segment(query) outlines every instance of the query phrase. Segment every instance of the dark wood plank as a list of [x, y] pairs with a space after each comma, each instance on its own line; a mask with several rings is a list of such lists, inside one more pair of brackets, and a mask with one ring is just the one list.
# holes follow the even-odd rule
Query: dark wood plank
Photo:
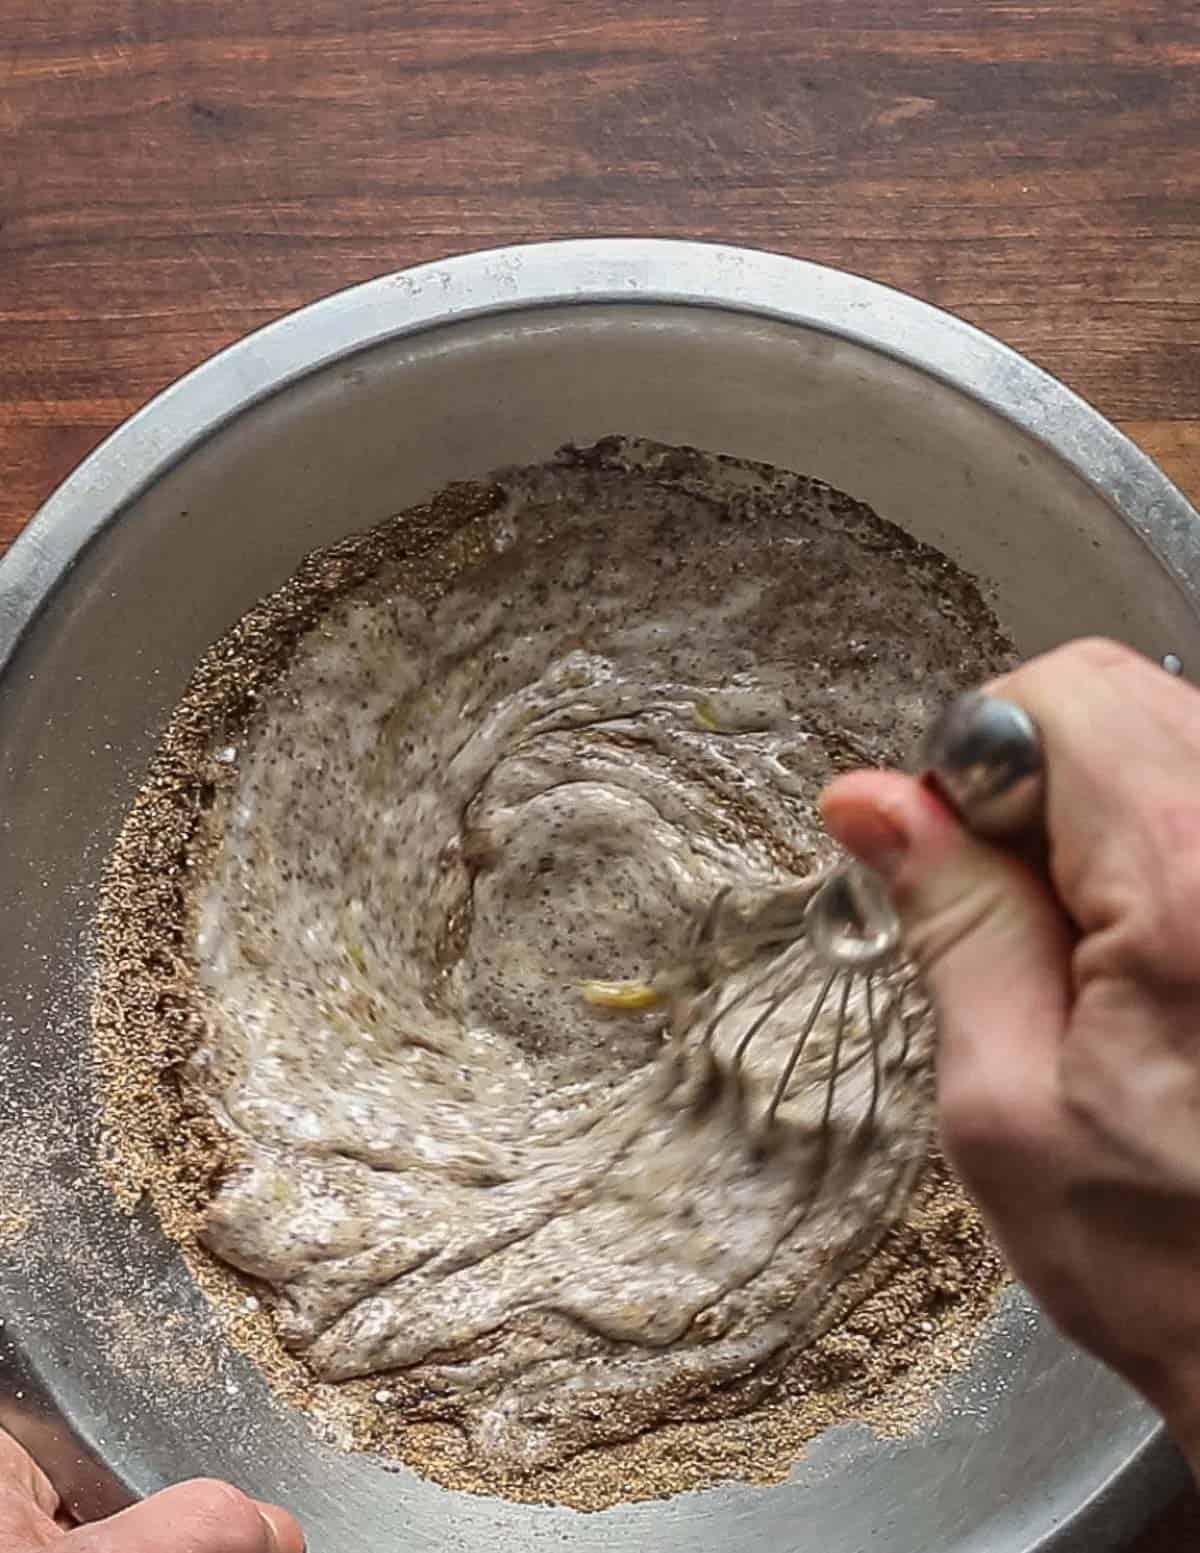
[[[305, 300], [392, 268], [474, 247], [563, 234], [653, 233], [717, 238], [783, 250], [870, 274], [962, 313], [1046, 365], [1128, 429], [1200, 501], [1200, 12], [1182, 0], [474, 0], [256, 0], [218, 7], [205, 0], [0, 0], [0, 549], [77, 460], [138, 404], [220, 346]], [[1196, 1504], [1140, 1550], [1161, 1553], [1197, 1535]]]
[[253, 0], [217, 13], [202, 0], [85, 0], [64, 9], [33, 0], [1, 0], [0, 18], [0, 536], [8, 537], [82, 452], [135, 405], [225, 342], [308, 298], [390, 268], [469, 247], [563, 233], [648, 231], [730, 238], [863, 270], [961, 312], [1031, 354], [1117, 418], [1153, 422], [1200, 419], [1200, 156], [1200, 20], [1173, 0], [1064, 0], [1040, 4], [890, 0], [516, 0], [419, 0], [343, 5], [337, 0]]
[[1200, 509], [1200, 423], [1187, 420], [1150, 422], [1125, 422], [1122, 427], [1160, 466], [1196, 506]]

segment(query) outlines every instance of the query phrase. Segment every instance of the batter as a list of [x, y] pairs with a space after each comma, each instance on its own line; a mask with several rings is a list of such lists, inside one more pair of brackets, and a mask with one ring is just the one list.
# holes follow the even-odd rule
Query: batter
[[[836, 1290], [899, 1214], [929, 1145], [931, 1020], [920, 1003], [896, 1011], [875, 1124], [856, 993], [850, 1046], [825, 1144], [816, 1125], [831, 1061], [829, 1018], [819, 1024], [768, 1140], [759, 1123], [802, 1004], [755, 1043], [743, 1085], [715, 1084], [694, 1051], [667, 1042], [662, 1011], [618, 1012], [585, 1003], [581, 982], [648, 975], [680, 953], [693, 917], [723, 884], [752, 887], [801, 879], [829, 855], [812, 806], [832, 768], [897, 758], [948, 696], [1011, 662], [1011, 651], [969, 580], [935, 553], [819, 483], [695, 453], [616, 441], [502, 477], [468, 518], [346, 592], [301, 638], [249, 721], [211, 754], [212, 813], [193, 854], [190, 922], [202, 1032], [182, 1082], [236, 1141], [235, 1164], [215, 1186], [201, 1237], [211, 1252], [270, 1287], [282, 1337], [325, 1381], [386, 1374], [391, 1397], [413, 1417], [453, 1419], [501, 1471], [524, 1473], [701, 1410], [724, 1388], [753, 1401], [773, 1374], [830, 1323]], [[716, 1042], [720, 1073], [744, 1024], [733, 1020]]]

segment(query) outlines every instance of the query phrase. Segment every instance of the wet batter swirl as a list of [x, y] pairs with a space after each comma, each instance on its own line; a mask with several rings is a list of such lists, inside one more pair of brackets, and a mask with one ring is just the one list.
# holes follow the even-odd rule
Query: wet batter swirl
[[1008, 646], [967, 577], [857, 504], [811, 481], [651, 446], [614, 443], [503, 478], [485, 509], [414, 573], [378, 577], [348, 593], [309, 630], [237, 742], [213, 751], [212, 843], [196, 863], [192, 918], [205, 1030], [184, 1079], [238, 1141], [238, 1163], [215, 1190], [203, 1239], [216, 1254], [273, 1287], [284, 1337], [327, 1380], [382, 1373], [420, 1416], [455, 1418], [490, 1457], [522, 1471], [681, 1416], [719, 1387], [753, 1387], [828, 1324], [835, 1290], [899, 1212], [929, 1146], [930, 1019], [916, 1006], [882, 1073], [883, 1100], [868, 1132], [869, 1063], [851, 1060], [836, 1095], [833, 1157], [816, 1158], [816, 1123], [830, 1061], [828, 1027], [817, 1027], [766, 1151], [753, 1119], [784, 1058], [779, 1035], [756, 1041], [746, 1089], [698, 1102], [698, 1068], [664, 1043], [663, 1015], [588, 1008], [578, 994], [582, 979], [647, 975], [679, 952], [693, 915], [721, 885], [794, 881], [828, 857], [812, 805], [832, 768], [897, 757], [946, 697], [1010, 661]]

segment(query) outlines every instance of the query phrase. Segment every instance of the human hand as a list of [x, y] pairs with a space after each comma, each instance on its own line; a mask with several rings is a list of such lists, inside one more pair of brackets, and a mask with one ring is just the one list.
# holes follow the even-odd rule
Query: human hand
[[250, 1499], [228, 1484], [201, 1479], [171, 1487], [108, 1519], [74, 1528], [46, 1476], [17, 1442], [0, 1430], [0, 1553], [33, 1553], [52, 1546], [64, 1553], [303, 1553], [304, 1537], [296, 1521], [285, 1510]]
[[837, 779], [824, 794], [821, 811], [832, 835], [887, 880], [904, 925], [907, 945], [926, 976], [940, 1017], [938, 1106], [944, 1148], [990, 1222], [1014, 1269], [1062, 1330], [1111, 1364], [1154, 1403], [1200, 1470], [1200, 693], [1123, 646], [1084, 640], [1047, 654], [987, 687], [1024, 707], [1039, 724], [1046, 754], [1048, 878], [1011, 855], [967, 835], [934, 795], [914, 779], [894, 772], [858, 772]]

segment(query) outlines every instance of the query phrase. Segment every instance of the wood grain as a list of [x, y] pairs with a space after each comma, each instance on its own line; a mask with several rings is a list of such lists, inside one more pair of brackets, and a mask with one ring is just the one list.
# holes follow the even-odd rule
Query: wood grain
[[[632, 233], [708, 237], [773, 248], [869, 274], [959, 312], [1041, 362], [1127, 429], [1197, 501], [1200, 490], [1200, 9], [1184, 0], [432, 0], [103, 0], [0, 0], [0, 548], [85, 453], [138, 404], [225, 343], [311, 298], [392, 268], [474, 247], [556, 235]], [[1195, 1510], [1144, 1550], [1177, 1547], [1195, 1528]]]
[[718, 237], [781, 249], [871, 274], [960, 312], [1030, 354], [1118, 420], [1135, 422], [1196, 493], [1194, 463], [1171, 429], [1200, 421], [1200, 20], [1176, 0], [1064, 0], [1043, 4], [885, 0], [409, 0], [405, 3], [257, 0], [217, 10], [200, 0], [82, 0], [58, 8], [37, 0], [0, 0], [0, 540], [11, 536], [71, 465], [131, 409], [222, 344], [303, 301], [390, 268], [472, 247], [564, 233], [650, 232]]

